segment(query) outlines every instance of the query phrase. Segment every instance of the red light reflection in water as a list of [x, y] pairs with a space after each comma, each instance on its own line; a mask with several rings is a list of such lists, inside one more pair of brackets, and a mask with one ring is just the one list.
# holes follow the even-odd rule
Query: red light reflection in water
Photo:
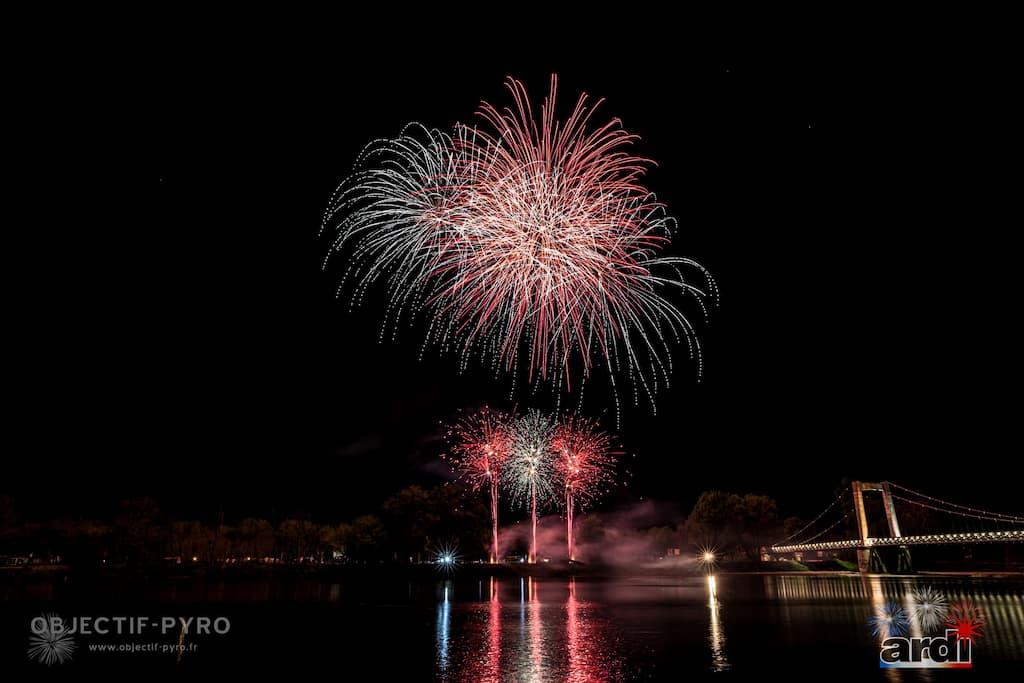
[[488, 627], [488, 647], [486, 660], [488, 664], [487, 677], [483, 680], [499, 682], [501, 671], [500, 661], [501, 649], [501, 605], [498, 593], [499, 586], [496, 580], [491, 576], [490, 581], [490, 593]]
[[[480, 593], [479, 602], [469, 602], [452, 609], [453, 613], [466, 615], [449, 621], [445, 616], [449, 608], [440, 609], [438, 646], [440, 679], [481, 683], [508, 681], [566, 681], [584, 683], [622, 679], [624, 674], [625, 662], [615, 627], [599, 604], [578, 598], [576, 582], [541, 582], [525, 576], [515, 584], [506, 586], [505, 601], [501, 600], [499, 580], [488, 579], [489, 591]], [[565, 602], [552, 599], [560, 594], [566, 595]], [[547, 599], [542, 601], [539, 594], [543, 590]], [[593, 588], [582, 585], [581, 591]]]
[[537, 592], [537, 584], [531, 576], [527, 580], [527, 589], [529, 608], [529, 643], [531, 670], [531, 680], [541, 680], [544, 674], [543, 659], [543, 640], [541, 634], [542, 623], [541, 618], [541, 605]]

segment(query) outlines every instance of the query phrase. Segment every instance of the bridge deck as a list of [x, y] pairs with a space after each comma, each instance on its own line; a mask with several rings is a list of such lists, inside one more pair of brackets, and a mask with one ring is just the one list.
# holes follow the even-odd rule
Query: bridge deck
[[863, 543], [860, 539], [791, 545], [770, 546], [769, 553], [782, 553], [827, 550], [852, 549], [860, 549], [876, 547], [895, 546], [961, 544], [1011, 542], [1024, 542], [1024, 530], [1003, 531], [904, 536], [879, 538], [867, 538]]

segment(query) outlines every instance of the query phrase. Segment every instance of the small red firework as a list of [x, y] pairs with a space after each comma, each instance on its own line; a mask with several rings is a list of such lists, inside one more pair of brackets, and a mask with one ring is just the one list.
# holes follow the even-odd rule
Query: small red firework
[[973, 642], [984, 635], [984, 629], [985, 621], [981, 609], [969, 600], [964, 600], [950, 606], [946, 618], [946, 628], [955, 630], [959, 639]]
[[477, 490], [487, 488], [490, 497], [492, 524], [492, 537], [491, 562], [497, 562], [498, 552], [498, 503], [500, 475], [504, 464], [510, 455], [511, 439], [508, 414], [486, 408], [459, 421], [448, 433], [448, 440], [453, 445], [448, 459], [460, 478]]
[[575, 560], [575, 548], [573, 522], [576, 504], [587, 505], [601, 495], [614, 479], [615, 456], [621, 453], [611, 451], [613, 441], [609, 435], [599, 430], [596, 423], [585, 419], [569, 417], [556, 428], [552, 440], [552, 450], [555, 454], [555, 469], [565, 488], [565, 498], [569, 560]]

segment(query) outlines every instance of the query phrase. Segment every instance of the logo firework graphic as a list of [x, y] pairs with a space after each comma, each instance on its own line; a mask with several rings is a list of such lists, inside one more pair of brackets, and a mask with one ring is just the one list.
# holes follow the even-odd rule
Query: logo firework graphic
[[942, 594], [930, 587], [923, 587], [911, 593], [911, 615], [916, 618], [923, 629], [929, 632], [935, 630], [945, 621], [949, 607], [947, 600]]
[[908, 632], [909, 622], [906, 612], [897, 602], [890, 601], [879, 606], [874, 614], [868, 621], [873, 635], [877, 637], [902, 636]]
[[964, 600], [950, 606], [946, 618], [946, 627], [955, 630], [958, 638], [964, 640], [969, 640], [973, 642], [984, 635], [985, 621], [980, 608], [969, 600]]
[[33, 622], [32, 634], [29, 639], [28, 657], [49, 666], [62, 663], [70, 659], [75, 650], [76, 645], [72, 634], [64, 629], [62, 620], [54, 615], [47, 615]]

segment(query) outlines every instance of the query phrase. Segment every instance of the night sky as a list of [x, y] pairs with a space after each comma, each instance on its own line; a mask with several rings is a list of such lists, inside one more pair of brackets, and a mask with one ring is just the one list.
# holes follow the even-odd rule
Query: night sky
[[[435, 127], [470, 120], [480, 99], [506, 104], [505, 76], [519, 77], [539, 101], [551, 72], [559, 73], [563, 108], [582, 90], [607, 100], [601, 111], [643, 138], [636, 151], [659, 162], [647, 182], [680, 221], [672, 252], [695, 258], [713, 273], [721, 290], [720, 306], [698, 327], [706, 357], [701, 381], [680, 347], [672, 389], [659, 395], [657, 417], [645, 406], [624, 412], [620, 438], [629, 455], [630, 483], [607, 503], [619, 506], [641, 496], [691, 505], [698, 492], [715, 487], [773, 494], [787, 513], [812, 515], [830, 501], [842, 478], [889, 479], [932, 493], [998, 510], [1021, 511], [1015, 485], [998, 474], [1001, 461], [1019, 458], [1019, 349], [1015, 265], [980, 213], [979, 176], [999, 157], [997, 132], [1015, 117], [976, 63], [916, 51], [837, 53], [825, 35], [813, 44], [676, 34], [669, 27], [615, 38], [609, 25], [596, 33], [547, 42], [464, 34], [458, 42], [381, 36], [369, 47], [341, 37], [293, 37], [289, 45], [252, 36], [233, 43], [168, 46], [157, 76], [149, 74], [154, 106], [131, 109], [132, 89], [82, 102], [79, 131], [113, 139], [144, 159], [128, 166], [100, 154], [94, 176], [132, 177], [61, 229], [102, 238], [52, 238], [51, 249], [67, 250], [66, 282], [42, 285], [39, 303], [19, 303], [28, 320], [23, 359], [13, 371], [24, 398], [15, 416], [32, 431], [0, 485], [25, 511], [105, 515], [127, 496], [153, 495], [169, 513], [205, 518], [308, 513], [328, 521], [366, 512], [403, 485], [441, 481], [439, 422], [485, 403], [506, 408], [534, 404], [527, 391], [508, 399], [508, 383], [475, 370], [459, 376], [455, 359], [431, 354], [418, 362], [416, 338], [378, 345], [379, 298], [352, 315], [335, 295], [341, 267], [319, 268], [329, 242], [316, 234], [325, 203], [364, 145], [414, 119]], [[595, 395], [586, 412], [614, 430], [603, 395]], [[140, 204], [115, 236], [107, 217]]]

